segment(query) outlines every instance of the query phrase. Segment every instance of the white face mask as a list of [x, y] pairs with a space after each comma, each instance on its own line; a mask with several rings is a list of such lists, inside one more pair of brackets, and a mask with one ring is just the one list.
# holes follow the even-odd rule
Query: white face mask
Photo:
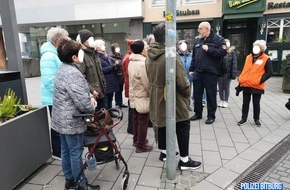
[[259, 46], [253, 46], [253, 49], [252, 50], [253, 54], [257, 55], [258, 54], [259, 54], [261, 50]]
[[100, 47], [101, 51], [106, 51], [105, 45], [103, 45]]
[[81, 64], [82, 62], [83, 64], [84, 58], [84, 52], [81, 48], [78, 52], [78, 58]]
[[226, 42], [226, 45], [229, 49], [230, 45], [230, 42]]
[[95, 38], [91, 37], [87, 40], [89, 47], [94, 47], [95, 45], [94, 39]]
[[120, 53], [120, 48], [118, 47], [116, 47], [115, 50], [116, 53]]
[[187, 45], [184, 41], [182, 44], [181, 42], [180, 48], [182, 51], [186, 51], [187, 49]]

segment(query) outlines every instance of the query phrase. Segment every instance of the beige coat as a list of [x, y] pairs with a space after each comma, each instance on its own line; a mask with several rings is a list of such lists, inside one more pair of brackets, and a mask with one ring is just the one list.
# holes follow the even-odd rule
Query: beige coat
[[145, 63], [146, 57], [142, 56], [144, 55], [136, 54], [132, 53], [129, 58], [130, 60], [128, 68], [129, 82], [129, 94], [130, 106], [131, 108], [135, 108], [135, 104], [138, 99], [143, 98], [149, 98], [149, 83], [146, 71]]

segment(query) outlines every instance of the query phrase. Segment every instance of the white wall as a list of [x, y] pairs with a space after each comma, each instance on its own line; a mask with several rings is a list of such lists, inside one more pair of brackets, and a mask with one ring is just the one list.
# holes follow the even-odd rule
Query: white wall
[[[142, 0], [14, 0], [15, 4], [16, 13], [17, 19], [17, 24], [43, 23], [50, 22], [81, 21], [94, 20], [102, 19], [129, 18], [139, 18], [143, 17], [142, 10]], [[1, 19], [0, 24], [2, 24]]]

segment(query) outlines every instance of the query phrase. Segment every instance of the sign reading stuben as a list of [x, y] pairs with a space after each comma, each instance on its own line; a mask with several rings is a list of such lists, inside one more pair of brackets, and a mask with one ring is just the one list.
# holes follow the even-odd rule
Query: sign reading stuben
[[264, 0], [224, 0], [223, 6], [223, 10], [224, 14], [233, 14], [246, 13], [261, 12], [265, 11], [266, 3], [266, 1]]

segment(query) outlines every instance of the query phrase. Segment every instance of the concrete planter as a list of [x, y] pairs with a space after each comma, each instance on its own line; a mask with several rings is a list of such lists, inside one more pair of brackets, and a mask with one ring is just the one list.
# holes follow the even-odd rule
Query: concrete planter
[[36, 170], [42, 165], [51, 157], [51, 153], [47, 109], [46, 107], [42, 107], [42, 108], [25, 113], [1, 124], [0, 125], [0, 150], [1, 154], [0, 159], [0, 178], [1, 190], [10, 190], [16, 186]]
[[286, 62], [285, 69], [283, 79], [282, 87], [283, 93], [285, 93], [290, 94], [290, 59], [287, 59], [287, 64]]

